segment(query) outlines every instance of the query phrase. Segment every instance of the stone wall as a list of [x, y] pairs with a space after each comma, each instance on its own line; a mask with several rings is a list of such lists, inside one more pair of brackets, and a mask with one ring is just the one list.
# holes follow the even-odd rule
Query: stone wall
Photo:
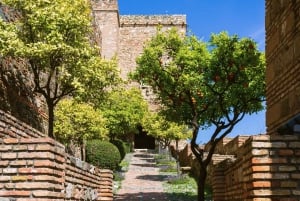
[[119, 41], [119, 13], [117, 0], [91, 0], [92, 4], [93, 12], [98, 28], [97, 28], [101, 33], [101, 41], [100, 45], [101, 51], [101, 55], [103, 58], [110, 59], [117, 55], [118, 53]]
[[66, 154], [64, 146], [50, 138], [46, 137], [41, 133], [33, 129], [29, 126], [21, 122], [12, 116], [0, 111], [0, 180], [0, 200], [7, 201], [13, 200], [18, 201], [43, 201], [82, 200], [113, 200], [112, 187], [112, 181], [113, 175], [112, 171], [99, 169], [76, 158], [74, 158]]
[[300, 1], [296, 0], [292, 0], [288, 1], [284, 0], [266, 0], [266, 48], [267, 70], [266, 74], [267, 90], [267, 123], [268, 133], [272, 134], [277, 132], [278, 128], [287, 123], [300, 113], [300, 106], [299, 102], [300, 98], [300, 64], [299, 60], [300, 56], [300, 34], [299, 30], [300, 24]]
[[160, 26], [164, 29], [169, 29], [175, 27], [184, 34], [186, 33], [186, 15], [156, 15], [151, 16], [139, 15], [120, 15], [120, 29], [119, 50], [118, 57], [119, 61], [119, 65], [121, 72], [121, 77], [126, 80], [128, 73], [133, 71], [136, 67], [136, 58], [142, 53], [145, 42], [149, 40], [156, 35], [158, 26]]
[[[43, 98], [33, 93], [34, 85], [33, 81], [32, 76], [28, 69], [28, 63], [23, 59], [14, 59], [10, 57], [4, 58], [0, 56], [0, 109], [6, 112], [11, 114], [24, 122], [41, 131], [47, 131], [47, 112]], [[0, 1], [0, 18], [9, 22], [13, 21], [20, 16], [17, 12], [13, 11], [8, 7], [1, 4]]]

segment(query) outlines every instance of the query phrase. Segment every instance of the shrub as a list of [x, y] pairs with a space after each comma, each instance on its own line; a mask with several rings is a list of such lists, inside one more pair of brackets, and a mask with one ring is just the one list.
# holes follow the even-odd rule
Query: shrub
[[104, 168], [114, 170], [117, 168], [119, 163], [120, 163], [121, 159], [120, 153], [117, 147], [111, 143], [106, 141], [96, 140], [92, 140], [87, 142], [86, 147], [86, 156], [87, 162], [88, 162], [92, 164], [101, 168]]
[[121, 160], [123, 160], [126, 154], [129, 153], [130, 149], [126, 143], [124, 141], [116, 139], [117, 140], [112, 140], [111, 143], [115, 145], [118, 149], [120, 153], [121, 157]]

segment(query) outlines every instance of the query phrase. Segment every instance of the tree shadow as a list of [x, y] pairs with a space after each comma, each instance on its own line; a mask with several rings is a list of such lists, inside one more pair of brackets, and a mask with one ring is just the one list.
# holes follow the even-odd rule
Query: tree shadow
[[115, 195], [113, 200], [116, 201], [149, 201], [153, 200], [162, 201], [193, 201], [197, 200], [197, 196], [193, 195], [190, 195], [186, 193], [167, 193], [161, 192], [163, 193], [153, 192], [149, 192], [147, 193], [131, 193], [120, 195]]
[[135, 166], [144, 167], [154, 167], [152, 168], [156, 167], [156, 164], [138, 164], [132, 163], [131, 165]]
[[152, 158], [154, 157], [148, 154], [134, 154], [135, 157], [140, 158]]
[[33, 93], [34, 89], [34, 85], [32, 80], [32, 76], [28, 70], [28, 64], [25, 60], [8, 57], [4, 58], [0, 58], [0, 109], [10, 114], [20, 120], [26, 123], [36, 129], [43, 132], [45, 129], [43, 125], [43, 120], [42, 115], [46, 112], [41, 109], [41, 98], [38, 97]]
[[135, 178], [149, 181], [165, 181], [169, 179], [171, 177], [167, 175], [142, 175]]

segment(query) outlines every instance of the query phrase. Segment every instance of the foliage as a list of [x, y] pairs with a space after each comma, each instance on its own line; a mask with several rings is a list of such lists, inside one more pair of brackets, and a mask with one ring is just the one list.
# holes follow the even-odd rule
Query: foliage
[[121, 159], [119, 151], [117, 147], [111, 143], [106, 141], [96, 140], [92, 140], [87, 142], [86, 147], [86, 154], [87, 162], [88, 162], [101, 168], [105, 168], [109, 169], [114, 170], [117, 168], [119, 163], [120, 163]]
[[30, 0], [26, 1], [12, 0], [3, 0], [2, 2], [20, 13], [21, 17], [12, 22], [6, 22], [0, 18], [0, 54], [5, 57], [10, 56], [14, 58], [23, 58], [27, 60], [29, 69], [32, 73], [35, 86], [34, 91], [44, 97], [48, 106], [49, 126], [48, 135], [53, 138], [53, 127], [54, 107], [63, 97], [76, 94], [85, 99], [95, 98], [100, 101], [106, 88], [116, 81], [117, 70], [116, 69], [116, 62], [103, 61], [99, 56], [99, 49], [91, 45], [92, 31], [90, 4], [85, 0], [80, 0], [76, 1], [70, 0]]
[[[130, 76], [135, 80], [139, 81], [152, 87], [163, 107], [163, 112], [167, 119], [178, 122], [185, 122], [191, 125], [193, 129], [193, 137], [191, 143], [193, 152], [201, 166], [201, 171], [198, 180], [198, 200], [204, 200], [204, 193], [205, 181], [207, 174], [207, 167], [210, 162], [217, 143], [228, 134], [230, 133], [236, 124], [242, 120], [245, 115], [257, 112], [263, 109], [263, 102], [265, 94], [265, 66], [264, 55], [258, 50], [255, 42], [248, 38], [240, 38], [236, 35], [230, 36], [225, 32], [212, 35], [210, 41], [206, 43], [199, 40], [194, 36], [181, 37], [175, 29], [166, 32], [158, 31], [158, 34], [146, 45], [142, 54], [137, 60], [138, 65], [136, 71]], [[211, 144], [208, 154], [205, 158], [204, 151], [197, 146], [196, 140], [200, 127], [205, 127], [208, 126], [214, 126], [215, 130], [211, 135], [209, 143]]]
[[92, 139], [102, 139], [100, 140], [108, 139], [108, 130], [106, 127], [106, 121], [102, 114], [99, 110], [94, 109], [92, 106], [85, 103], [79, 103], [71, 99], [66, 99], [61, 101], [57, 106], [55, 111], [55, 115], [54, 134], [56, 139], [65, 144], [71, 143], [72, 142], [78, 145], [82, 145], [86, 141]]
[[100, 106], [102, 111], [104, 112], [104, 116], [108, 119], [108, 126], [110, 133], [111, 140], [117, 136], [121, 136], [135, 131], [136, 128], [145, 114], [148, 110], [148, 106], [146, 101], [143, 98], [140, 91], [136, 88], [126, 89], [120, 88], [122, 89], [112, 91], [108, 96], [105, 102]]
[[169, 146], [171, 140], [175, 140], [186, 139], [191, 138], [192, 134], [188, 129], [187, 125], [177, 123], [169, 121], [163, 116], [158, 113], [149, 113], [149, 114], [145, 116], [142, 122], [143, 129], [150, 135], [154, 137], [160, 141], [165, 147]]
[[126, 154], [130, 152], [130, 148], [124, 141], [116, 139], [115, 139], [111, 141], [109, 141], [117, 147], [120, 153], [121, 159], [122, 160], [123, 160]]

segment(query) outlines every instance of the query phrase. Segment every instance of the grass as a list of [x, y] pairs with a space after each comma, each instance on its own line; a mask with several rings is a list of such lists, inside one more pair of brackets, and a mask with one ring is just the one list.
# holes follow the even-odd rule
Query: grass
[[[177, 175], [176, 165], [176, 161], [174, 159], [170, 160], [168, 156], [164, 155], [158, 155], [154, 158], [156, 158], [157, 164], [160, 168], [160, 171], [162, 175], [168, 175], [168, 180], [163, 183], [164, 190], [167, 194], [168, 198], [169, 201], [192, 201], [197, 200], [197, 184], [194, 178], [193, 178], [188, 175]], [[207, 195], [211, 195], [211, 189], [207, 186], [205, 193]]]
[[121, 187], [121, 181], [124, 180], [125, 171], [126, 173], [128, 170], [129, 164], [130, 166], [130, 161], [132, 157], [133, 153], [127, 153], [124, 159], [120, 162], [118, 170], [114, 172], [114, 177], [113, 192], [116, 193]]

